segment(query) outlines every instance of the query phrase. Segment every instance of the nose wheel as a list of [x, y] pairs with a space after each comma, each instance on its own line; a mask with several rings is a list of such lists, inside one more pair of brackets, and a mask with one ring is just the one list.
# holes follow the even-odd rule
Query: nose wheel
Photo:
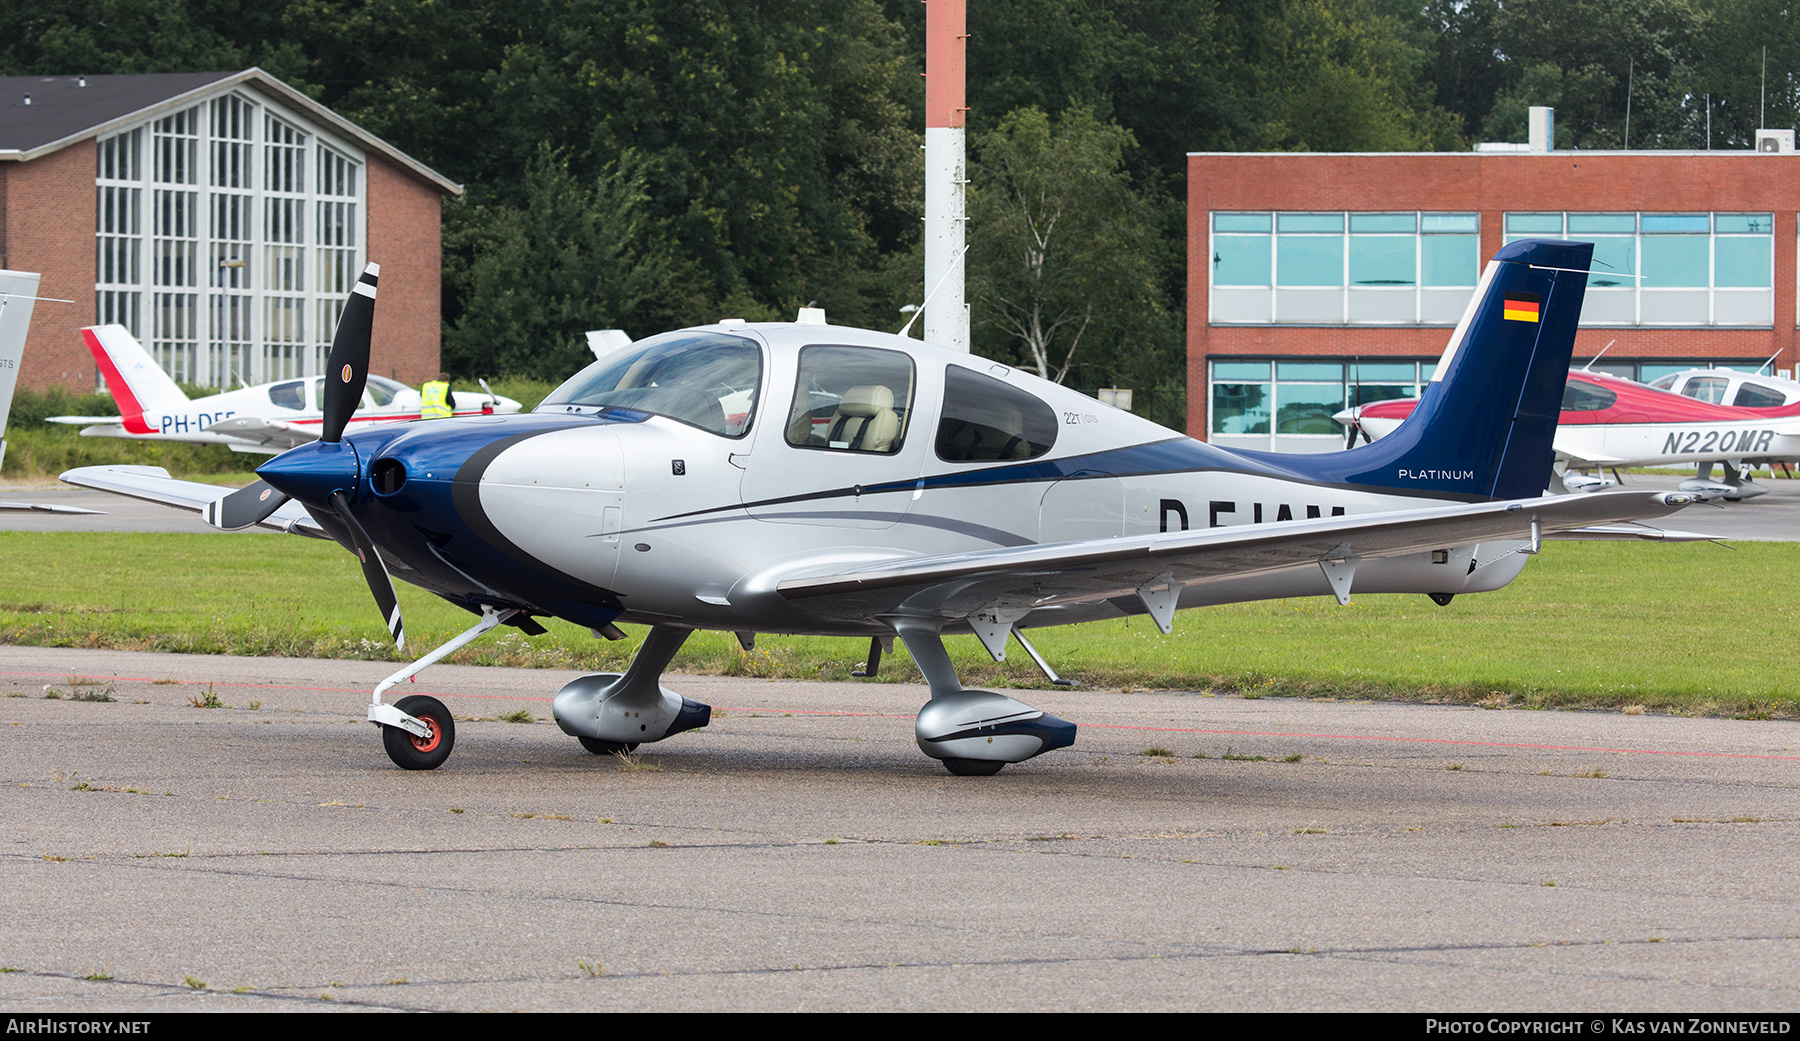
[[431, 770], [442, 764], [453, 749], [455, 734], [454, 721], [446, 707], [435, 698], [415, 694], [401, 699], [393, 705], [401, 712], [414, 717], [426, 725], [430, 733], [422, 737], [395, 726], [381, 727], [385, 750], [395, 764], [406, 770]]

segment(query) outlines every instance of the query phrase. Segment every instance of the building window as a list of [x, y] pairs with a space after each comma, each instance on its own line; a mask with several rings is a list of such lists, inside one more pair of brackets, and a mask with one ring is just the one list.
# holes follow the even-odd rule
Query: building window
[[1222, 212], [1212, 214], [1212, 292], [1209, 316], [1213, 323], [1454, 325], [1465, 308], [1479, 275], [1479, 215], [1471, 213]]
[[119, 323], [146, 340], [153, 357], [176, 379], [218, 387], [302, 377], [322, 372], [339, 307], [362, 261], [363, 180], [357, 152], [323, 136], [275, 106], [233, 91], [98, 141], [96, 281], [96, 311], [102, 323]]
[[1229, 447], [1295, 452], [1333, 451], [1345, 447], [1345, 430], [1331, 416], [1350, 405], [1417, 396], [1436, 362], [1400, 359], [1373, 361], [1339, 358], [1215, 360], [1210, 363], [1208, 440]]
[[1773, 326], [1773, 223], [1771, 214], [1629, 212], [1625, 213], [1508, 213], [1505, 218], [1505, 241], [1531, 237], [1585, 240], [1596, 244], [1581, 323], [1585, 326]]

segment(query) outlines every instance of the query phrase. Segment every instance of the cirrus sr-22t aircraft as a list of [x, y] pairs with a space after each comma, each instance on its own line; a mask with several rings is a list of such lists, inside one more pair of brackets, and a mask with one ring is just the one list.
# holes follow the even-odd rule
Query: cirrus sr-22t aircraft
[[[117, 324], [83, 328], [82, 336], [121, 412], [120, 416], [55, 416], [49, 422], [83, 426], [82, 435], [223, 445], [237, 452], [275, 454], [318, 438], [323, 420], [326, 377], [314, 376], [245, 387], [190, 400], [125, 327]], [[347, 429], [357, 431], [372, 425], [420, 419], [421, 392], [395, 380], [370, 374]], [[462, 394], [456, 416], [519, 412], [520, 402], [487, 392], [480, 395]]]
[[[664, 669], [693, 630], [830, 635], [870, 639], [869, 675], [897, 636], [922, 670], [931, 695], [914, 722], [918, 747], [956, 774], [985, 774], [1074, 742], [1076, 727], [1002, 694], [963, 689], [942, 638], [970, 632], [999, 660], [1012, 639], [1044, 665], [1025, 637], [1029, 628], [1145, 614], [1167, 633], [1179, 607], [1320, 594], [1413, 593], [1437, 600], [1504, 587], [1549, 537], [1631, 538], [1666, 534], [1622, 522], [1665, 516], [1695, 496], [1625, 491], [1545, 498], [1552, 444], [1592, 246], [1564, 241], [1515, 241], [1491, 262], [1414, 416], [1389, 438], [1347, 452], [1301, 456], [1219, 449], [1001, 364], [894, 335], [828, 325], [725, 322], [651, 337], [606, 355], [559, 387], [532, 413], [392, 425], [344, 434], [366, 378], [377, 269], [370, 264], [345, 310], [331, 354], [322, 437], [263, 464], [258, 483], [227, 495], [144, 468], [78, 468], [63, 480], [194, 510], [225, 529], [257, 524], [334, 539], [358, 555], [371, 591], [398, 644], [405, 634], [389, 574], [435, 593], [477, 617], [470, 629], [380, 683], [368, 711], [397, 765], [425, 770], [442, 764], [456, 736], [450, 711], [430, 696], [381, 701], [389, 688], [499, 624], [541, 634], [540, 618], [558, 617], [618, 639], [620, 622], [650, 626], [626, 672], [578, 677], [554, 696], [555, 722], [592, 752], [625, 750], [707, 724], [711, 709], [660, 686]], [[1512, 317], [1511, 300], [1537, 302], [1529, 320]]]

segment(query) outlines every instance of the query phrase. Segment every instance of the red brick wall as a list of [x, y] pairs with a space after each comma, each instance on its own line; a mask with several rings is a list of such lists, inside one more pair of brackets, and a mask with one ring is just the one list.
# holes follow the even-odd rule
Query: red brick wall
[[1501, 247], [1505, 212], [1733, 211], [1774, 213], [1774, 329], [1657, 328], [1594, 328], [1577, 335], [1576, 356], [1591, 356], [1616, 337], [1610, 356], [1766, 358], [1781, 351], [1776, 367], [1796, 368], [1796, 211], [1800, 211], [1800, 161], [1750, 153], [1680, 154], [1505, 154], [1447, 153], [1406, 155], [1190, 155], [1188, 195], [1188, 429], [1205, 436], [1207, 356], [1231, 354], [1436, 357], [1451, 329], [1392, 327], [1211, 326], [1208, 316], [1210, 213], [1219, 210], [1478, 211], [1481, 216], [1481, 253], [1484, 261]]
[[78, 393], [92, 393], [96, 384], [95, 366], [81, 340], [79, 328], [95, 323], [95, 201], [96, 147], [90, 139], [31, 162], [0, 163], [0, 267], [41, 273], [40, 296], [73, 300], [73, 304], [39, 301], [35, 306], [20, 371], [19, 386], [40, 389], [58, 385]]
[[436, 377], [440, 368], [441, 326], [441, 196], [437, 189], [421, 182], [400, 169], [371, 154], [367, 167], [368, 259], [382, 266], [373, 333], [372, 370], [414, 385]]

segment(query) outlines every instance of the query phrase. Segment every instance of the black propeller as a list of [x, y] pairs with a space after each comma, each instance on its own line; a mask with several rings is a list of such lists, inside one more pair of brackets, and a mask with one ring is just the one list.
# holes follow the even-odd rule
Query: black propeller
[[[380, 266], [369, 263], [353, 288], [341, 314], [327, 362], [327, 376], [322, 404], [323, 420], [320, 441], [291, 451], [334, 454], [324, 445], [338, 445], [365, 389], [371, 355], [372, 323]], [[330, 491], [327, 502], [349, 532], [366, 581], [397, 647], [404, 648], [404, 627], [394, 587], [372, 539], [352, 513], [347, 493], [341, 489]], [[255, 525], [281, 507], [290, 498], [261, 479], [208, 505], [204, 513], [207, 522], [225, 530]], [[354, 454], [347, 461], [349, 474], [355, 474]], [[348, 448], [337, 448], [336, 453], [348, 452]]]
[[[328, 358], [320, 442], [338, 443], [353, 412], [359, 404], [366, 384], [371, 351], [372, 323], [380, 265], [369, 262], [353, 288], [343, 309]], [[203, 513], [207, 523], [228, 531], [250, 526], [264, 520], [290, 499], [261, 480], [209, 504]]]

